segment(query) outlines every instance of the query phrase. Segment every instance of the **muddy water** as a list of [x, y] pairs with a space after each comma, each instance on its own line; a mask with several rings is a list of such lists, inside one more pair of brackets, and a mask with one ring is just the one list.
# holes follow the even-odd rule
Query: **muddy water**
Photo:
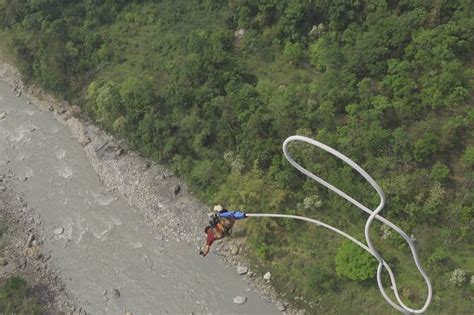
[[[234, 269], [224, 266], [213, 254], [204, 259], [197, 255], [196, 250], [185, 244], [174, 241], [156, 230], [144, 224], [143, 218], [118, 195], [103, 185], [91, 167], [81, 146], [72, 138], [68, 129], [57, 122], [50, 113], [27, 103], [28, 99], [15, 96], [7, 83], [0, 81], [0, 112], [6, 112], [7, 116], [0, 122], [0, 173], [11, 172], [20, 178], [15, 189], [24, 194], [27, 202], [40, 216], [47, 235], [43, 244], [43, 252], [51, 254], [51, 262], [60, 272], [66, 280], [67, 287], [86, 311], [95, 314], [132, 312], [136, 314], [176, 314], [203, 313], [226, 314], [234, 313], [257, 314], [279, 313], [273, 307], [258, 297], [236, 273]], [[247, 302], [242, 305], [233, 304], [233, 298], [238, 295], [247, 296]], [[104, 293], [112, 288], [118, 289], [120, 297]]]

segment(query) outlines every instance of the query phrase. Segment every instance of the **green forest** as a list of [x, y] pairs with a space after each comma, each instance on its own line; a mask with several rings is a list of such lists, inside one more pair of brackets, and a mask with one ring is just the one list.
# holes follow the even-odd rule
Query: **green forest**
[[[474, 72], [474, 33], [473, 2], [468, 0], [288, 0], [198, 0], [127, 1], [123, 0], [0, 0], [0, 46], [20, 70], [24, 79], [82, 108], [88, 117], [108, 131], [128, 141], [134, 150], [172, 168], [206, 204], [220, 204], [250, 212], [295, 214], [311, 217], [335, 226], [364, 241], [363, 230], [368, 215], [296, 171], [283, 157], [281, 146], [286, 137], [296, 134], [311, 137], [339, 150], [363, 167], [384, 189], [388, 203], [381, 214], [415, 237], [420, 259], [433, 282], [434, 296], [428, 314], [471, 314], [474, 303], [474, 189], [474, 115], [473, 96]], [[381, 297], [375, 279], [377, 261], [330, 231], [301, 222], [272, 219], [257, 219], [244, 222], [245, 239], [255, 268], [272, 272], [272, 283], [284, 298], [311, 314], [398, 314]], [[379, 197], [360, 175], [335, 158], [307, 144], [292, 144], [289, 151], [302, 165], [370, 207], [376, 208]], [[370, 231], [375, 243], [396, 273], [402, 299], [412, 308], [422, 307], [426, 294], [425, 284], [414, 265], [408, 246], [396, 233], [377, 222]]]

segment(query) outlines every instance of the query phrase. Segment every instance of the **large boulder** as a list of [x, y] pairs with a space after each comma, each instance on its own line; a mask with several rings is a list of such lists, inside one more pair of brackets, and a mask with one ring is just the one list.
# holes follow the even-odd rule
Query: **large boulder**
[[267, 281], [270, 281], [272, 277], [271, 273], [269, 272], [268, 272], [264, 274], [263, 279]]
[[248, 271], [248, 267], [240, 266], [237, 267], [237, 272], [239, 275], [243, 275], [247, 273]]
[[238, 305], [246, 303], [247, 299], [245, 296], [236, 296], [233, 300], [233, 302], [236, 304], [240, 304]]

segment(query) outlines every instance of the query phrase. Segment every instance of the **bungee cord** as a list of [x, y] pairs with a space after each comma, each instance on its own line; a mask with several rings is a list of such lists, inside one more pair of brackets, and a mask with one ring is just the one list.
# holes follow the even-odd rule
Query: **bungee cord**
[[[397, 226], [379, 214], [385, 205], [385, 196], [383, 191], [379, 185], [374, 181], [370, 175], [357, 164], [346, 156], [338, 151], [322, 143], [310, 138], [303, 136], [295, 135], [287, 138], [283, 144], [283, 152], [285, 157], [290, 163], [294, 167], [302, 173], [345, 199], [360, 209], [369, 214], [369, 217], [365, 225], [364, 232], [367, 245], [344, 232], [334, 227], [317, 220], [297, 215], [248, 213], [247, 212], [246, 217], [264, 217], [287, 218], [306, 221], [324, 227], [337, 233], [345, 237], [364, 249], [378, 260], [379, 264], [377, 270], [377, 281], [380, 292], [388, 303], [394, 308], [403, 313], [410, 313], [419, 314], [425, 312], [432, 300], [432, 286], [428, 276], [421, 266], [417, 253], [414, 240]], [[288, 144], [293, 141], [301, 141], [315, 146], [329, 153], [338, 158], [350, 166], [366, 179], [376, 191], [380, 198], [380, 202], [374, 211], [370, 209], [336, 187], [327, 182], [306, 169], [296, 162], [288, 152]], [[370, 224], [376, 219], [393, 229], [408, 243], [411, 252], [416, 266], [418, 270], [424, 279], [428, 290], [426, 299], [422, 308], [418, 309], [413, 309], [404, 304], [400, 297], [397, 287], [394, 273], [376, 249], [370, 237]], [[394, 302], [387, 294], [382, 282], [382, 273], [384, 267], [389, 275], [393, 292], [398, 303]]]

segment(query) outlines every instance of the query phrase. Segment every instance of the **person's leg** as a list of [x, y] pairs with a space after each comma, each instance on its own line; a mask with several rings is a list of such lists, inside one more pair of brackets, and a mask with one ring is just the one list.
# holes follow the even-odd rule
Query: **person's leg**
[[224, 233], [217, 227], [213, 229], [214, 235], [216, 239], [222, 239], [224, 237]]

